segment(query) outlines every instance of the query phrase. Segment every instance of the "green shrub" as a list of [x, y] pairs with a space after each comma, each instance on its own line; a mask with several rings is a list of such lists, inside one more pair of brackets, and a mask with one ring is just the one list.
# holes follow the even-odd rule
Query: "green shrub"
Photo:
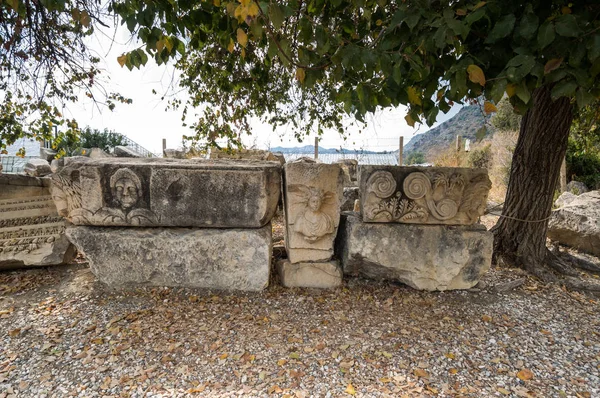
[[99, 148], [106, 152], [110, 152], [111, 149], [117, 146], [127, 145], [124, 138], [121, 134], [105, 129], [102, 131], [96, 129], [92, 129], [88, 126], [81, 132], [80, 139], [80, 146], [84, 148]]
[[425, 155], [421, 152], [411, 152], [406, 158], [405, 162], [403, 163], [407, 165], [422, 164], [426, 163]]
[[583, 182], [589, 189], [600, 189], [600, 149], [587, 147], [585, 149], [581, 144], [581, 142], [570, 137], [569, 140], [566, 157], [567, 167], [567, 178], [569, 181], [573, 180]]
[[492, 162], [492, 157], [491, 144], [487, 144], [487, 145], [474, 149], [470, 152], [467, 160], [469, 167], [480, 168], [484, 168], [488, 169], [491, 168]]

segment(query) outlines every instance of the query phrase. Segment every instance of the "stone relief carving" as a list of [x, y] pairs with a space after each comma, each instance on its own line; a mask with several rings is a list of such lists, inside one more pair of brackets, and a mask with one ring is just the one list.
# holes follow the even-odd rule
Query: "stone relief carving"
[[142, 183], [138, 175], [128, 168], [117, 169], [111, 176], [109, 181], [111, 204], [98, 209], [86, 209], [82, 207], [81, 192], [82, 191], [78, 172], [64, 168], [61, 172], [52, 176], [52, 196], [59, 214], [65, 217], [75, 224], [84, 225], [93, 222], [109, 225], [111, 224], [122, 225], [147, 226], [155, 225], [157, 221], [156, 215], [148, 209], [144, 209]]
[[318, 188], [299, 185], [292, 185], [288, 187], [288, 192], [296, 195], [299, 199], [296, 204], [304, 207], [298, 213], [293, 225], [293, 230], [301, 235], [305, 241], [312, 243], [317, 241], [325, 236], [335, 232], [335, 224], [331, 216], [324, 212], [322, 206], [326, 202], [334, 197], [334, 192], [325, 192]]
[[428, 171], [416, 171], [405, 176], [402, 182], [402, 190], [398, 189], [396, 178], [391, 172], [382, 170], [376, 171], [369, 176], [366, 184], [367, 196], [363, 211], [367, 221], [413, 223], [474, 224], [484, 212], [491, 183], [486, 174], [477, 174], [473, 176], [468, 173], [462, 173], [457, 170], [453, 171], [432, 169]]

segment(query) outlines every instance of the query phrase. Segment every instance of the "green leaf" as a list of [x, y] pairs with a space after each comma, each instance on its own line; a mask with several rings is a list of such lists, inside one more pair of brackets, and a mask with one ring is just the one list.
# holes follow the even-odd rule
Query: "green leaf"
[[577, 82], [570, 80], [562, 80], [554, 86], [551, 92], [551, 96], [553, 100], [555, 100], [563, 96], [568, 97], [572, 96], [574, 94], [577, 87]]
[[580, 35], [581, 31], [578, 26], [576, 18], [571, 14], [560, 15], [556, 20], [556, 26], [555, 24], [556, 33], [564, 37], [576, 37]]
[[478, 8], [478, 9], [470, 13], [466, 16], [465, 21], [470, 25], [478, 21], [485, 16], [486, 13], [485, 8]]
[[539, 48], [542, 49], [544, 48], [554, 41], [555, 35], [554, 24], [551, 22], [546, 22], [540, 26], [538, 33], [537, 40]]
[[269, 17], [275, 29], [280, 29], [283, 24], [284, 16], [283, 18], [283, 13], [280, 7], [275, 3], [271, 3], [269, 7]]
[[529, 41], [534, 35], [539, 25], [539, 18], [535, 14], [531, 13], [526, 13], [522, 18], [519, 25], [517, 32], [519, 35]]
[[506, 37], [511, 33], [513, 29], [515, 24], [516, 18], [513, 14], [508, 14], [503, 17], [496, 23], [494, 27], [490, 32], [485, 42], [488, 43], [494, 43], [502, 38]]
[[486, 136], [487, 132], [487, 128], [484, 126], [483, 126], [477, 130], [475, 134], [476, 141], [479, 142]]
[[588, 50], [588, 57], [592, 63], [593, 62], [596, 61], [600, 56], [600, 34], [598, 33], [591, 37], [586, 46]]
[[499, 79], [501, 80], [494, 81], [492, 86], [489, 92], [489, 96], [491, 100], [497, 103], [501, 100], [504, 94], [507, 82], [507, 80], [505, 79]]
[[407, 25], [411, 31], [412, 31], [419, 21], [420, 17], [420, 14], [418, 13], [411, 13], [413, 14], [409, 14], [404, 20]]
[[523, 103], [527, 104], [531, 98], [531, 94], [524, 81], [522, 83], [516, 86], [516, 90], [515, 93], [517, 97], [523, 101]]
[[579, 108], [583, 108], [587, 106], [593, 102], [595, 97], [582, 87], [577, 88], [576, 97], [577, 104]]

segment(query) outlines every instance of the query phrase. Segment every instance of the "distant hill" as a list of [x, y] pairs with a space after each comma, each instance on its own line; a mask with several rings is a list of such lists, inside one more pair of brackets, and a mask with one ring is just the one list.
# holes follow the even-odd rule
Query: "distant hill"
[[[270, 148], [270, 152], [279, 152], [285, 154], [290, 154], [305, 153], [309, 154], [314, 153], [314, 145], [306, 145], [301, 147], [293, 147], [289, 148], [285, 147], [274, 147]], [[328, 148], [324, 148], [319, 146], [318, 148], [319, 154], [335, 154], [340, 153], [349, 154], [353, 154], [357, 153], [366, 154], [389, 153], [390, 151], [385, 152], [381, 152], [362, 150], [355, 150], [342, 148], [336, 149]]]
[[404, 158], [415, 152], [420, 152], [424, 154], [427, 161], [430, 162], [435, 158], [437, 154], [455, 144], [457, 135], [461, 135], [463, 140], [470, 139], [473, 143], [476, 139], [475, 133], [485, 124], [485, 118], [481, 109], [477, 106], [465, 106], [453, 117], [438, 126], [420, 134], [414, 136], [404, 147]]

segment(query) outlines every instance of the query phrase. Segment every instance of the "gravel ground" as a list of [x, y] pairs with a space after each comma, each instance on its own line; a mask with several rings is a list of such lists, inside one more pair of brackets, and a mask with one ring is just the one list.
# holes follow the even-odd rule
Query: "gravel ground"
[[[127, 291], [112, 291], [97, 282], [84, 264], [52, 268], [0, 273], [0, 397], [86, 396], [93, 397], [113, 396], [154, 397], [189, 396], [214, 397], [245, 396], [324, 397], [514, 396], [525, 397], [600, 397], [600, 306], [596, 298], [562, 290], [556, 286], [545, 286], [513, 269], [490, 270], [477, 290], [436, 293], [420, 292], [397, 284], [349, 278], [336, 290], [285, 289], [274, 284], [262, 293], [229, 293], [179, 289], [149, 288]], [[524, 284], [506, 293], [497, 293], [498, 284], [525, 277]]]

